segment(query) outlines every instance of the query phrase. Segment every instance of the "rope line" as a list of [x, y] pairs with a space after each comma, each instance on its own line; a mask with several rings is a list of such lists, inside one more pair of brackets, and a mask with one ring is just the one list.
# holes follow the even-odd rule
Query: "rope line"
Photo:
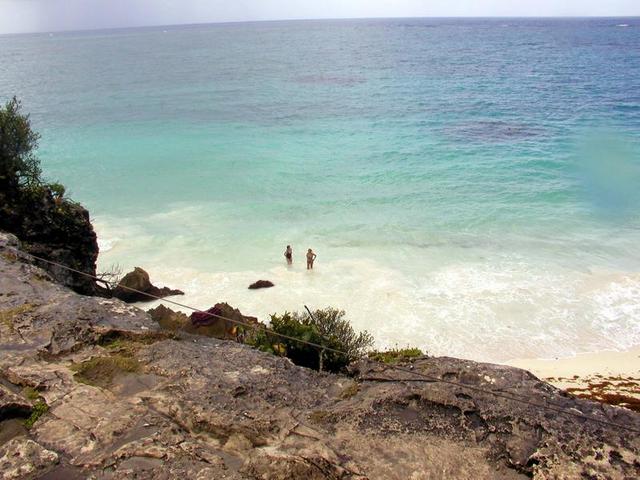
[[[387, 364], [371, 359], [367, 359], [371, 362], [379, 365], [386, 369], [391, 369], [419, 377], [433, 383], [441, 383], [485, 394], [523, 404], [539, 409], [552, 411], [584, 420], [640, 434], [640, 429], [602, 419], [585, 414], [574, 408], [570, 410], [559, 404], [550, 401], [545, 397], [546, 404], [534, 402], [523, 396], [512, 392], [497, 391], [442, 378], [396, 365]], [[275, 336], [334, 353], [350, 358], [351, 356], [345, 352], [337, 349], [284, 334], [276, 332], [261, 324], [256, 325], [239, 320], [226, 317], [196, 308], [188, 305], [151, 294], [131, 287], [121, 286], [120, 288], [143, 295], [152, 299], [161, 301], [215, 318], [223, 320], [267, 333]], [[34, 259], [69, 271], [106, 284], [114, 288], [116, 284], [68, 266], [18, 249], [10, 246], [3, 247], [12, 250], [19, 255], [25, 255]], [[417, 380], [405, 379], [388, 379], [389, 382], [409, 382]]]

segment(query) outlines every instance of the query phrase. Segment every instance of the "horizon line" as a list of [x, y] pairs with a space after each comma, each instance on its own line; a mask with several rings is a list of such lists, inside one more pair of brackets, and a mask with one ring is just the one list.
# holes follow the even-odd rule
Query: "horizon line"
[[496, 15], [494, 16], [420, 16], [408, 17], [404, 16], [356, 17], [291, 18], [273, 19], [242, 20], [165, 24], [156, 24], [91, 28], [31, 31], [0, 33], [0, 37], [9, 36], [47, 34], [78, 33], [125, 30], [148, 28], [162, 28], [200, 26], [232, 25], [259, 23], [331, 21], [366, 20], [398, 20], [405, 19], [409, 20], [468, 19], [510, 19], [514, 20], [529, 19], [640, 19], [640, 15], [603, 16], [597, 15], [569, 15], [539, 16], [535, 15], [513, 16], [504, 16]]

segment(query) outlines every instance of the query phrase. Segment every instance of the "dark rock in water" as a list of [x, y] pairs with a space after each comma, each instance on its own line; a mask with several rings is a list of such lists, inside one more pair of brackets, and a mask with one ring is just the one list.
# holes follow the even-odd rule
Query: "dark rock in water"
[[159, 288], [150, 283], [149, 275], [146, 271], [139, 267], [135, 267], [133, 271], [125, 275], [113, 291], [113, 296], [128, 303], [138, 302], [153, 301], [152, 297], [145, 295], [139, 292], [147, 293], [155, 297], [161, 298], [174, 295], [183, 295], [184, 292], [166, 287]]
[[[21, 248], [26, 252], [64, 265], [92, 276], [96, 275], [96, 262], [99, 250], [96, 236], [90, 221], [89, 212], [77, 203], [55, 198], [50, 188], [44, 187], [27, 193], [19, 191], [0, 191], [0, 230], [4, 230], [17, 236], [21, 243]], [[48, 271], [56, 281], [82, 294], [93, 295], [100, 290], [92, 278], [35, 260], [34, 263]]]
[[250, 327], [260, 325], [256, 317], [245, 316], [238, 310], [226, 303], [219, 303], [205, 312], [196, 312], [192, 313], [190, 318], [191, 324], [187, 331], [201, 335], [224, 339], [233, 339], [242, 341], [244, 336], [251, 333], [254, 329]]
[[148, 312], [153, 320], [157, 322], [161, 328], [174, 331], [183, 330], [187, 330], [191, 324], [189, 316], [181, 312], [177, 312], [161, 304], [155, 308], [148, 310]]
[[269, 288], [275, 286], [271, 281], [265, 280], [258, 280], [258, 281], [252, 284], [247, 288], [252, 289], [256, 289]]

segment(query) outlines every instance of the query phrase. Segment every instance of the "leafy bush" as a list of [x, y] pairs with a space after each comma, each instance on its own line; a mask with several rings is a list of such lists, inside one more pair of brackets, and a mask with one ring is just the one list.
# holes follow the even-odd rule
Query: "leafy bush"
[[12, 190], [27, 186], [36, 186], [41, 183], [40, 176], [41, 172], [39, 162], [34, 153], [38, 145], [39, 135], [31, 129], [29, 116], [21, 113], [21, 102], [15, 96], [0, 109], [0, 188]]
[[[348, 364], [364, 355], [367, 349], [373, 345], [373, 337], [367, 332], [356, 333], [345, 318], [345, 311], [329, 308], [321, 310], [316, 310], [311, 317], [305, 312], [285, 313], [281, 315], [271, 315], [271, 331], [292, 338], [284, 338], [265, 331], [258, 332], [250, 343], [261, 350], [290, 358], [295, 364], [318, 370], [327, 370], [333, 372], [338, 372], [344, 369]], [[319, 345], [327, 349], [309, 345], [294, 339]], [[345, 353], [338, 353], [331, 350], [337, 350]]]
[[63, 198], [66, 191], [66, 188], [61, 184], [57, 182], [55, 182], [48, 185], [51, 191], [53, 196], [57, 199], [61, 199]]

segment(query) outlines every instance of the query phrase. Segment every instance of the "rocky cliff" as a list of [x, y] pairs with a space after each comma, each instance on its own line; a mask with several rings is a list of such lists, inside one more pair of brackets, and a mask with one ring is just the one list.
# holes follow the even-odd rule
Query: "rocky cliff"
[[[43, 186], [32, 190], [0, 189], [0, 230], [10, 232], [19, 238], [24, 250], [33, 254], [62, 264], [79, 271], [95, 275], [98, 252], [97, 238], [90, 220], [88, 211], [78, 204], [55, 196], [48, 186]], [[41, 265], [58, 281], [79, 293], [87, 295], [94, 295], [98, 288], [90, 278], [43, 263]]]
[[[117, 300], [81, 296], [52, 282], [50, 275], [3, 248], [12, 238], [0, 236], [0, 478], [115, 479], [399, 479], [638, 478], [640, 471], [640, 436], [624, 430], [450, 384], [434, 382], [367, 361], [353, 366], [353, 377], [317, 373], [234, 342], [164, 330], [144, 312]], [[422, 358], [409, 365], [414, 371], [499, 392], [512, 392], [536, 403], [553, 402], [567, 410], [640, 430], [640, 416], [630, 411], [569, 397], [523, 370], [450, 358]]]

